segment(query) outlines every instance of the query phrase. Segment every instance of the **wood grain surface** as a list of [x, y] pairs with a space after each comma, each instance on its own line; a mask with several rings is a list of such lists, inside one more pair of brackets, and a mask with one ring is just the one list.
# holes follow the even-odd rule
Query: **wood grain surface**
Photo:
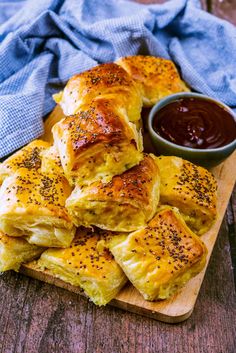
[[214, 13], [214, 15], [215, 15], [231, 22], [235, 25], [236, 25], [236, 1], [234, 0], [210, 0], [212, 1], [208, 1], [208, 8], [210, 12]]
[[[23, 275], [10, 272], [0, 276], [0, 353], [162, 353], [236, 353], [236, 296], [234, 287], [233, 266], [235, 266], [236, 252], [235, 222], [236, 218], [236, 189], [227, 210], [202, 286], [193, 314], [187, 321], [176, 325], [172, 325], [163, 323], [108, 306], [104, 308], [98, 308], [81, 296], [75, 294], [51, 285], [31, 279]], [[232, 11], [220, 13], [222, 17], [227, 16], [231, 22], [236, 21]], [[222, 3], [235, 5], [235, 0], [229, 0]], [[221, 1], [215, 2], [222, 7]], [[149, 2], [159, 2], [154, 0]], [[211, 8], [216, 9], [215, 5]], [[230, 250], [231, 244], [232, 254]]]

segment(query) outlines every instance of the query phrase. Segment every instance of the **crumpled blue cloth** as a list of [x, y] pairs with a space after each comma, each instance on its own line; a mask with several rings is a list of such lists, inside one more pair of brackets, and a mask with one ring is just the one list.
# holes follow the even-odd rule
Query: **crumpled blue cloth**
[[113, 61], [122, 56], [140, 54], [148, 54], [172, 59], [178, 66], [185, 81], [195, 90], [219, 99], [230, 106], [236, 108], [236, 28], [228, 22], [219, 19], [201, 10], [199, 0], [171, 0], [162, 5], [147, 5], [121, 0], [33, 0], [23, 1], [1, 0], [0, 5], [0, 157], [5, 156], [43, 133], [43, 117], [52, 110], [55, 104], [51, 96], [62, 88], [71, 76], [100, 63]]

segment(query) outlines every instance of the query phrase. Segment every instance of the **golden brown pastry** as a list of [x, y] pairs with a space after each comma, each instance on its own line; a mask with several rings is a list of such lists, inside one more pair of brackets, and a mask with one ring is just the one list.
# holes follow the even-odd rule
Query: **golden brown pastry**
[[181, 79], [175, 66], [173, 62], [169, 60], [157, 57], [151, 56], [144, 56], [141, 55], [137, 56], [131, 56], [120, 58], [116, 63], [125, 69], [132, 78], [137, 84], [142, 95], [143, 103], [144, 107], [151, 107], [162, 98], [171, 94], [189, 90], [185, 83]]
[[128, 237], [124, 235], [118, 235], [111, 238], [108, 244], [110, 250], [128, 278], [144, 297], [147, 300], [153, 301], [159, 299], [165, 299], [171, 296], [191, 278], [201, 271], [205, 264], [207, 251], [205, 246], [198, 236], [191, 232], [176, 209], [175, 210], [168, 207], [158, 212], [145, 228], [132, 233]]
[[96, 180], [109, 181], [113, 175], [120, 174], [134, 165], [138, 164], [142, 157], [142, 139], [141, 134], [133, 123], [128, 121], [122, 109], [110, 100], [104, 99], [100, 99], [92, 102], [82, 111], [74, 116], [68, 117], [55, 124], [53, 128], [54, 143], [59, 154], [62, 165], [66, 176], [71, 184], [89, 184]]
[[75, 233], [75, 229], [65, 207], [65, 202], [71, 192], [68, 182], [63, 176], [55, 174], [43, 174], [33, 169], [21, 168], [12, 175], [5, 178], [0, 189], [0, 197], [1, 201], [0, 208], [0, 230], [9, 236], [21, 237], [25, 237], [29, 243], [49, 247], [66, 247], [70, 245]]
[[41, 153], [42, 162], [41, 163], [41, 171], [44, 173], [55, 173], [57, 174], [64, 175], [64, 170], [63, 172], [62, 164], [60, 158], [60, 156], [54, 144], [53, 146], [52, 146]]
[[50, 143], [51, 144], [53, 144], [53, 141], [52, 128], [56, 123], [64, 118], [65, 118], [65, 116], [60, 105], [56, 105], [56, 106], [54, 109], [47, 118], [44, 124], [44, 133], [41, 137], [41, 139]]
[[93, 231], [83, 228], [79, 228], [70, 248], [64, 249], [48, 249], [42, 254], [38, 264], [42, 269], [49, 269], [49, 273], [58, 278], [75, 286], [80, 286], [94, 303], [100, 306], [108, 303], [119, 291], [127, 281], [127, 279], [122, 270], [114, 260], [110, 252], [106, 249], [98, 250], [97, 247], [98, 242], [102, 239], [101, 231], [97, 230]]
[[119, 176], [115, 176], [109, 183], [105, 184], [101, 182], [97, 182], [85, 187], [76, 186], [71, 195], [67, 200], [66, 205], [76, 225], [92, 226], [95, 225], [100, 228], [115, 231], [122, 231], [127, 232], [135, 230], [145, 226], [147, 222], [153, 217], [157, 209], [159, 198], [159, 189], [160, 181], [158, 168], [155, 161], [156, 157], [152, 155], [145, 155], [144, 159], [136, 166]]
[[216, 206], [217, 192], [217, 183], [213, 175], [207, 170], [190, 162], [174, 156], [162, 156], [156, 159], [159, 167], [161, 179], [160, 200], [161, 204], [168, 204], [177, 207], [180, 211], [189, 227], [199, 235], [203, 234], [211, 227], [217, 216]]
[[72, 190], [68, 182], [62, 172], [62, 168], [58, 165], [52, 166], [47, 173], [42, 173], [42, 155], [51, 151], [49, 143], [40, 140], [36, 140], [31, 143], [14, 154], [4, 162], [0, 168], [3, 181], [0, 190], [0, 231], [9, 236], [26, 238], [28, 242], [39, 246], [52, 247], [65, 247], [70, 245], [75, 233], [75, 228], [69, 215], [65, 207], [65, 202]]
[[28, 170], [36, 170], [40, 169], [41, 165], [41, 153], [47, 149], [51, 145], [45, 141], [39, 140], [35, 140], [26, 146], [15, 153], [3, 162], [0, 166], [0, 184], [7, 176], [11, 175], [20, 168], [24, 168]]
[[28, 243], [25, 239], [21, 238], [9, 237], [0, 232], [0, 273], [9, 270], [13, 270], [17, 271], [22, 263], [30, 261], [40, 256], [40, 255], [46, 248], [36, 246]]
[[71, 78], [68, 82], [63, 92], [62, 92], [53, 96], [58, 104], [59, 103], [62, 108], [65, 115], [73, 115], [77, 113], [84, 104], [90, 104], [92, 100], [99, 98], [114, 99], [118, 105], [125, 110], [129, 120], [134, 122], [140, 120], [140, 115], [142, 104], [142, 99], [139, 91], [135, 83], [126, 72], [124, 69], [114, 63], [105, 63], [97, 66], [91, 69], [81, 73]]

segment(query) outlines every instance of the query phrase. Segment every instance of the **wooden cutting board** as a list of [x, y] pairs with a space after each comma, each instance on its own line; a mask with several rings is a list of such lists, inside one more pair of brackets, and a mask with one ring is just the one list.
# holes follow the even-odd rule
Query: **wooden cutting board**
[[[212, 171], [218, 182], [218, 216], [217, 220], [211, 229], [201, 237], [205, 243], [208, 249], [207, 265], [201, 273], [189, 281], [185, 287], [177, 294], [169, 300], [164, 300], [156, 302], [146, 302], [136, 289], [130, 284], [126, 285], [114, 299], [109, 304], [132, 312], [150, 317], [168, 323], [177, 323], [186, 320], [191, 314], [193, 310], [204, 276], [223, 218], [234, 186], [236, 175], [236, 150], [225, 162], [212, 169]], [[68, 284], [48, 274], [47, 271], [39, 271], [36, 266], [32, 264], [21, 266], [20, 272], [29, 276], [40, 280], [66, 289], [73, 292], [84, 295], [80, 288]], [[45, 132], [44, 139], [52, 142], [51, 128], [55, 122], [61, 119], [63, 115], [59, 107], [56, 108], [45, 124]]]

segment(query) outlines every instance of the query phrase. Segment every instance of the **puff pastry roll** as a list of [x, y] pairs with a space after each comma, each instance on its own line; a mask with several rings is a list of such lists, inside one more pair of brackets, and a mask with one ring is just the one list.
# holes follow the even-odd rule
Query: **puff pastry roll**
[[21, 264], [25, 262], [28, 262], [40, 256], [45, 249], [46, 248], [36, 246], [28, 243], [25, 239], [19, 238], [9, 237], [4, 234], [0, 231], [0, 272], [9, 270], [13, 270], [18, 271]]
[[161, 179], [160, 200], [161, 204], [168, 204], [177, 207], [180, 211], [189, 227], [196, 233], [200, 235], [206, 232], [211, 227], [217, 216], [216, 206], [217, 196], [217, 183], [213, 175], [207, 170], [190, 162], [174, 156], [162, 156], [156, 159], [159, 167]]
[[49, 249], [44, 252], [38, 262], [38, 265], [43, 269], [48, 269], [51, 274], [56, 277], [75, 286], [80, 286], [91, 300], [99, 306], [107, 304], [114, 297], [128, 280], [121, 269], [114, 259], [110, 252], [106, 249], [98, 250], [97, 246], [102, 237], [101, 233], [98, 229], [94, 233], [90, 230], [83, 228], [79, 228], [77, 233], [69, 249]]
[[68, 82], [63, 92], [55, 95], [54, 96], [55, 101], [60, 104], [65, 115], [73, 115], [77, 113], [84, 104], [90, 104], [91, 101], [100, 97], [101, 98], [114, 99], [118, 105], [126, 110], [129, 120], [134, 122], [140, 120], [140, 114], [142, 106], [142, 98], [139, 90], [134, 82], [124, 69], [114, 63], [105, 63], [97, 66], [91, 69], [81, 73], [71, 78]]
[[117, 64], [124, 68], [136, 83], [138, 85], [139, 89], [142, 94], [143, 103], [144, 107], [151, 107], [162, 98], [171, 94], [189, 90], [185, 83], [182, 81], [174, 64], [172, 61], [157, 57], [149, 56], [143, 56], [131, 56], [120, 58], [117, 62]]
[[115, 231], [122, 231], [127, 232], [135, 230], [145, 226], [147, 221], [151, 219], [156, 212], [159, 199], [159, 191], [160, 181], [158, 168], [153, 155], [146, 155], [139, 165], [132, 168], [119, 176], [115, 176], [109, 183], [105, 184], [101, 182], [97, 182], [85, 187], [76, 186], [71, 195], [66, 201], [66, 205], [76, 225], [90, 226], [95, 225], [100, 228]]
[[108, 244], [109, 248], [118, 264], [119, 264], [129, 279], [146, 300], [153, 301], [159, 299], [165, 299], [171, 296], [191, 278], [201, 271], [205, 264], [207, 251], [205, 246], [198, 236], [193, 233], [186, 225], [179, 213], [175, 210], [170, 208], [165, 208], [156, 214], [154, 218], [149, 223], [147, 227], [132, 233], [128, 237], [124, 235], [120, 235], [112, 237]]
[[0, 230], [9, 236], [20, 237], [25, 237], [29, 243], [40, 246], [53, 247], [65, 247], [70, 245], [75, 233], [75, 229], [65, 207], [65, 202], [67, 198], [71, 193], [71, 189], [67, 181], [63, 176], [55, 174], [43, 174], [33, 169], [21, 168], [10, 176], [5, 179], [0, 189], [0, 197], [1, 201], [0, 208]]
[[104, 99], [100, 99], [92, 102], [82, 111], [74, 116], [68, 117], [55, 124], [53, 128], [54, 143], [59, 154], [62, 165], [66, 176], [71, 184], [89, 184], [96, 180], [109, 181], [113, 175], [120, 174], [129, 168], [139, 163], [142, 158], [142, 141], [141, 132], [137, 130], [136, 126], [128, 121], [122, 109], [111, 100]]
[[35, 140], [26, 146], [15, 153], [4, 161], [0, 166], [0, 184], [7, 176], [11, 175], [20, 168], [24, 168], [28, 170], [36, 170], [40, 169], [41, 165], [41, 153], [50, 147], [50, 143], [40, 140]]

